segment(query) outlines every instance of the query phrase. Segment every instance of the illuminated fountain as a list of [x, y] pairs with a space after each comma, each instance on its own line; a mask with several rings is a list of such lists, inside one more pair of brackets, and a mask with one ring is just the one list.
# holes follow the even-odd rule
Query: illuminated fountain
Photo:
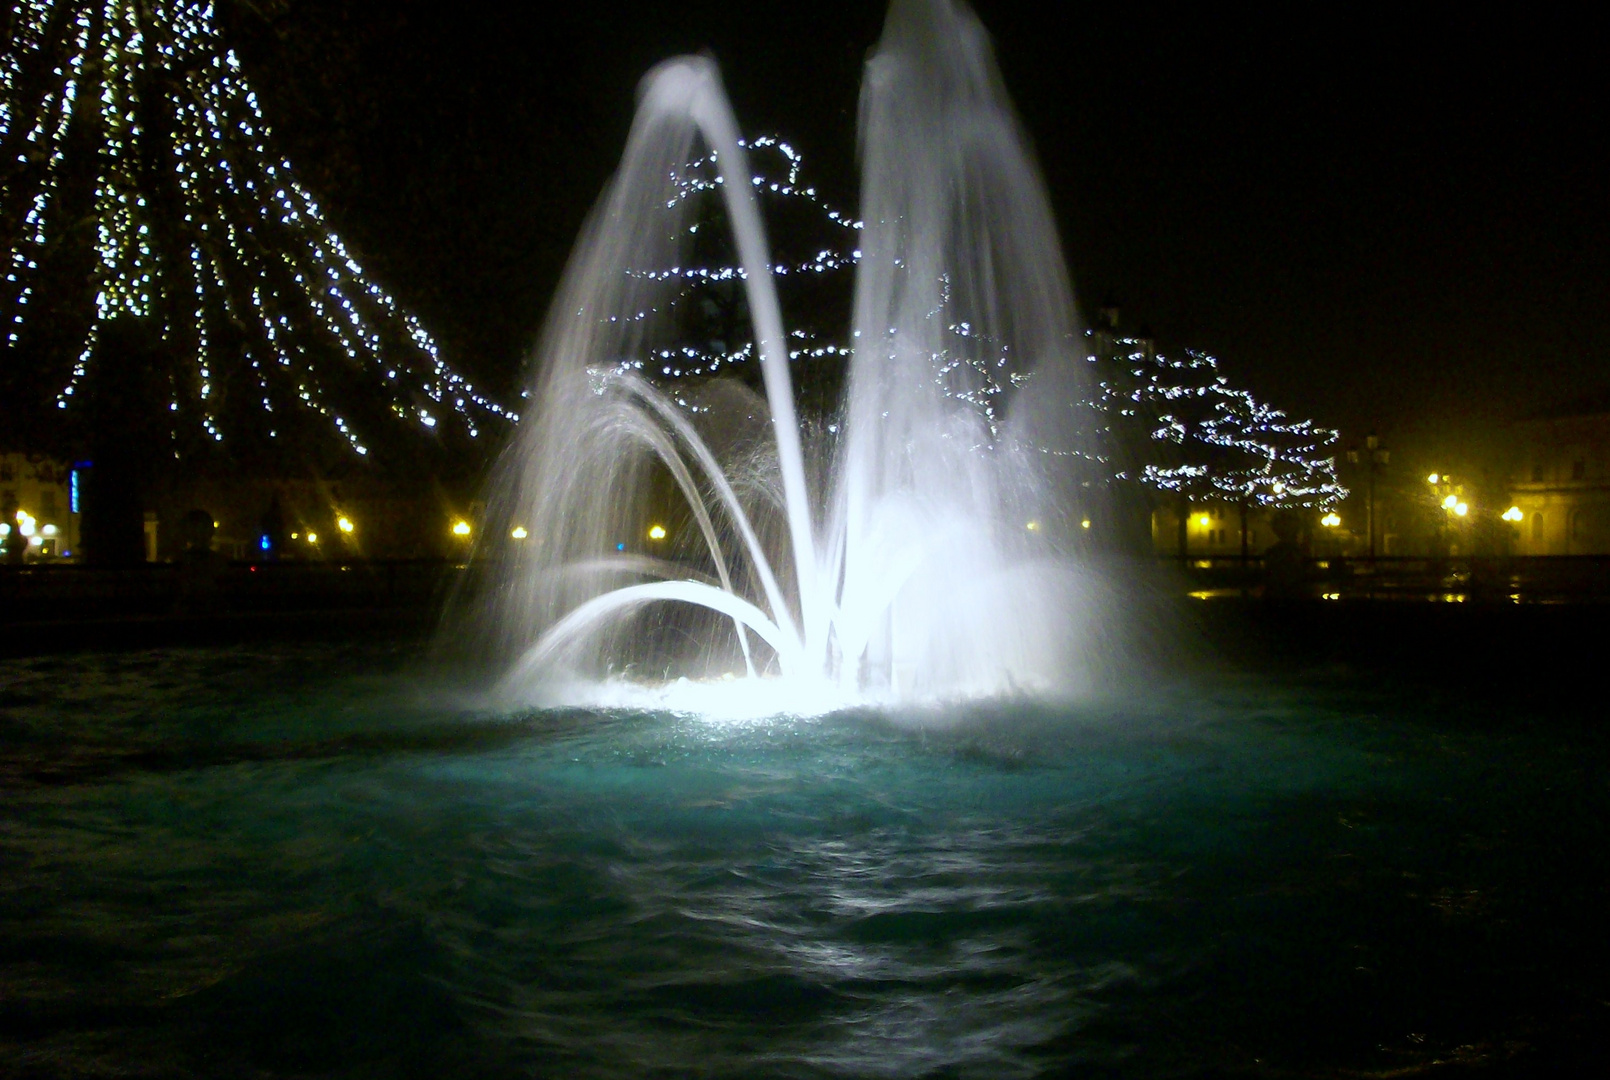
[[[1085, 398], [1070, 289], [1046, 197], [1006, 98], [983, 28], [952, 0], [895, 0], [862, 84], [862, 218], [848, 374], [836, 414], [800, 419], [785, 329], [745, 148], [713, 61], [675, 58], [649, 73], [621, 165], [577, 244], [539, 347], [530, 413], [500, 467], [489, 510], [491, 534], [507, 545], [486, 622], [509, 666], [500, 688], [509, 701], [608, 700], [623, 690], [737, 679], [774, 690], [778, 708], [851, 700], [929, 700], [1015, 692], [1062, 693], [1083, 683], [1082, 642], [1096, 613], [1090, 581], [1062, 547], [1078, 481], [1077, 404]], [[673, 380], [665, 358], [687, 333], [676, 292], [694, 234], [709, 223], [689, 197], [688, 163], [706, 151], [736, 253], [765, 396], [735, 378]], [[681, 515], [671, 537], [642, 544], [654, 513]]]

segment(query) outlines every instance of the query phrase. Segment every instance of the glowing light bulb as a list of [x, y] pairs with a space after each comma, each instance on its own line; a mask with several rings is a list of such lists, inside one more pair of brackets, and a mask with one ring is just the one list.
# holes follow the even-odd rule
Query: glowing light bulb
[[1516, 506], [1510, 506], [1501, 516], [1503, 520], [1514, 522], [1521, 522], [1524, 518], [1524, 513]]
[[1457, 503], [1453, 508], [1454, 512], [1457, 516], [1463, 517], [1467, 515], [1469, 510], [1468, 504], [1462, 501]]
[[318, 541], [317, 534], [313, 532], [309, 532], [306, 537], [307, 541], [310, 545], [316, 544]]
[[355, 528], [354, 523], [348, 518], [344, 516], [338, 518], [337, 525], [340, 531], [347, 534], [353, 533]]
[[667, 533], [665, 528], [662, 525], [656, 524], [649, 528], [647, 535], [650, 540], [658, 541], [665, 539]]
[[1199, 525], [1204, 528], [1209, 527], [1211, 520], [1208, 515], [1206, 514], [1199, 516], [1198, 521]]
[[523, 540], [528, 536], [528, 532], [524, 526], [515, 526], [510, 533], [511, 537], [516, 540]]
[[1445, 509], [1454, 510], [1458, 504], [1458, 498], [1454, 495], [1449, 495], [1443, 499], [1441, 506]]
[[1341, 522], [1341, 518], [1336, 513], [1332, 512], [1321, 518], [1321, 524], [1326, 527], [1334, 528], [1340, 526]]
[[1025, 526], [1028, 531], [1034, 532], [1039, 530], [1040, 524], [1036, 521], [1028, 521]]
[[453, 534], [458, 537], [468, 537], [471, 532], [471, 527], [467, 521], [459, 520], [454, 523], [451, 530]]
[[1081, 520], [1081, 528], [1088, 530], [1091, 526], [1091, 521], [1087, 518]]
[[1440, 473], [1432, 472], [1427, 479], [1429, 484], [1436, 485], [1440, 482], [1441, 478]]

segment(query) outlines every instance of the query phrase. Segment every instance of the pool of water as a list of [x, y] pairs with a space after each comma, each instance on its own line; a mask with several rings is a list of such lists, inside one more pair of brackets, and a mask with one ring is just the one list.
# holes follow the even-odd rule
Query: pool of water
[[1161, 1076], [1508, 1075], [1601, 1061], [1609, 1018], [1606, 737], [1594, 723], [1523, 714], [1347, 677], [1198, 676], [1068, 708], [1003, 703], [906, 716], [860, 713], [736, 723], [631, 711], [490, 713], [401, 648], [280, 646], [0, 660], [0, 1069], [26, 1076]]

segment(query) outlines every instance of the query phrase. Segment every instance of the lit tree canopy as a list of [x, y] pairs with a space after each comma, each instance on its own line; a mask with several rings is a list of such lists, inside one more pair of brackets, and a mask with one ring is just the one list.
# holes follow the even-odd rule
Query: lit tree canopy
[[473, 438], [489, 423], [515, 419], [450, 368], [421, 324], [365, 273], [281, 156], [234, 51], [222, 40], [213, 3], [203, 0], [19, 0], [6, 14], [0, 57], [0, 235], [8, 259], [0, 289], [0, 334], [8, 357], [0, 394], [73, 417], [93, 380], [98, 337], [111, 320], [139, 323], [158, 341], [167, 369], [157, 373], [178, 447], [237, 441], [269, 450], [294, 438], [334, 436], [360, 456], [406, 423], [423, 434], [455, 429]]
[[[1092, 400], [1079, 403], [1089, 426], [1101, 430], [1092, 445], [1057, 456], [1079, 458], [1108, 484], [1137, 484], [1151, 490], [1277, 509], [1331, 507], [1348, 495], [1337, 479], [1333, 447], [1336, 431], [1294, 419], [1232, 386], [1213, 356], [1188, 348], [1180, 360], [1158, 355], [1146, 341], [1106, 336], [1101, 348], [1107, 361]], [[743, 273], [724, 222], [713, 157], [693, 161], [675, 179], [679, 201], [702, 200], [705, 212], [694, 216], [683, 265], [627, 271], [666, 284], [653, 310], [672, 315], [675, 340], [656, 341], [645, 355], [621, 358], [621, 366], [673, 387], [672, 399], [692, 408], [673, 384], [735, 373], [752, 380], [758, 375], [743, 366], [754, 354], [742, 285]], [[832, 295], [848, 292], [844, 276], [857, 265], [861, 223], [823, 203], [815, 188], [801, 179], [801, 160], [795, 149], [773, 137], [759, 137], [747, 143], [752, 180], [773, 229], [774, 269], [793, 326], [789, 355], [797, 364], [825, 361], [824, 369], [842, 370], [850, 343], [842, 338], [848, 311], [835, 312]], [[956, 364], [986, 359], [979, 390], [964, 398], [979, 409], [994, 433], [997, 421], [994, 397], [1031, 379], [965, 323], [947, 326], [954, 340], [968, 339], [955, 355], [935, 355], [934, 374], [941, 384]], [[838, 379], [826, 374], [814, 378], [836, 389]], [[821, 403], [830, 414], [837, 396], [826, 395]], [[801, 385], [811, 386], [812, 371], [804, 368]], [[837, 325], [823, 317], [842, 314]]]
[[1313, 508], [1333, 506], [1348, 495], [1336, 477], [1334, 450], [1339, 433], [1304, 420], [1295, 421], [1230, 384], [1212, 355], [1188, 349], [1178, 361], [1155, 353], [1144, 340], [1120, 338], [1111, 343], [1113, 367], [1103, 381], [1101, 407], [1114, 439], [1131, 432], [1124, 479], [1136, 480], [1155, 491], [1179, 494], [1191, 499], [1214, 499], [1269, 508]]

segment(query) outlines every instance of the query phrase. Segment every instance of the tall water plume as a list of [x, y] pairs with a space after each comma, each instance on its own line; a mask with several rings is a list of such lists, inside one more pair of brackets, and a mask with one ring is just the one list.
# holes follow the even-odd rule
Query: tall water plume
[[[863, 82], [860, 127], [863, 215], [849, 366], [837, 414], [800, 420], [767, 242], [742, 141], [713, 62], [699, 57], [670, 60], [647, 75], [622, 163], [579, 239], [540, 343], [528, 415], [498, 471], [488, 521], [502, 565], [486, 614], [493, 648], [512, 662], [502, 686], [516, 700], [563, 696], [586, 686], [733, 674], [782, 676], [782, 685], [837, 695], [903, 699], [1073, 688], [1081, 680], [1080, 643], [1093, 615], [1088, 579], [1068, 554], [1064, 525], [1080, 489], [1081, 433], [1074, 417], [1084, 397], [1072, 298], [1047, 202], [979, 23], [952, 0], [895, 0]], [[727, 319], [721, 332], [752, 334], [764, 398], [741, 377], [676, 378], [691, 336], [712, 332], [679, 289], [715, 230], [734, 247], [747, 318]], [[643, 538], [660, 517], [674, 526], [654, 545]], [[689, 167], [703, 155], [714, 173]], [[503, 541], [516, 524], [525, 539]]]

